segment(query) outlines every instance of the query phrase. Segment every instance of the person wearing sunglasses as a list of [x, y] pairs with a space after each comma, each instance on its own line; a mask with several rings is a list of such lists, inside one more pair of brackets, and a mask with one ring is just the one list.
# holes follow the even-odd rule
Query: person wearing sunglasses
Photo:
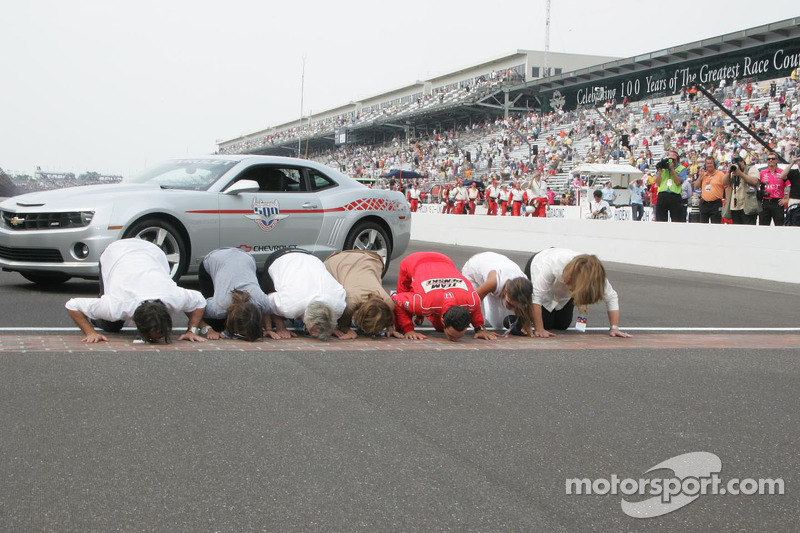
[[767, 158], [768, 167], [760, 172], [760, 180], [763, 190], [762, 203], [762, 210], [759, 216], [759, 225], [768, 226], [773, 222], [777, 226], [783, 226], [785, 213], [783, 204], [785, 183], [781, 169], [778, 168], [778, 160], [777, 155], [773, 152], [769, 152]]

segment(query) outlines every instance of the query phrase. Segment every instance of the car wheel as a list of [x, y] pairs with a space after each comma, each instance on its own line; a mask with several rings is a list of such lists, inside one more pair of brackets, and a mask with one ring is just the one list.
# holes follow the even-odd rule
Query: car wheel
[[177, 281], [185, 270], [185, 266], [188, 261], [186, 245], [179, 231], [170, 223], [164, 220], [151, 218], [142, 220], [133, 225], [125, 234], [125, 238], [139, 238], [153, 243], [160, 247], [166, 256], [172, 279]]
[[355, 225], [349, 234], [345, 242], [344, 250], [368, 250], [377, 253], [381, 258], [384, 265], [383, 274], [387, 271], [391, 258], [391, 244], [386, 232], [382, 227], [373, 222], [362, 222]]
[[37, 272], [30, 271], [26, 272], [19, 272], [23, 277], [29, 281], [41, 285], [56, 285], [61, 284], [71, 279], [72, 276], [64, 273], [56, 272]]

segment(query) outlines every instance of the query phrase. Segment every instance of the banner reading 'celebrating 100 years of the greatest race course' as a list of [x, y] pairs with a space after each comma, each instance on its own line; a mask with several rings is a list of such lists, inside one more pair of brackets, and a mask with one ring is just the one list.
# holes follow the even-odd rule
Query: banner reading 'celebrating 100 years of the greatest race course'
[[554, 91], [543, 92], [543, 111], [570, 110], [579, 107], [597, 107], [608, 101], [622, 102], [625, 97], [632, 101], [678, 94], [682, 87], [689, 87], [693, 84], [700, 84], [710, 89], [719, 85], [720, 80], [725, 79], [729, 86], [734, 78], [740, 82], [779, 78], [790, 75], [791, 71], [800, 65], [800, 40], [794, 39], [760, 47], [756, 50], [749, 49], [745, 52], [732, 52], [712, 58], [697, 59], [668, 66], [655, 67], [631, 74], [626, 74], [574, 85]]

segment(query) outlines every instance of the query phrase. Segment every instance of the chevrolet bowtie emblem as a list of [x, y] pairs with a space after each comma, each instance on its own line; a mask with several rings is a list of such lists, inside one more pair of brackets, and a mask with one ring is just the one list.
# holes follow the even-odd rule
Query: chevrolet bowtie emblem
[[26, 220], [23, 218], [14, 217], [10, 219], [10, 222], [12, 226], [17, 226], [23, 224]]

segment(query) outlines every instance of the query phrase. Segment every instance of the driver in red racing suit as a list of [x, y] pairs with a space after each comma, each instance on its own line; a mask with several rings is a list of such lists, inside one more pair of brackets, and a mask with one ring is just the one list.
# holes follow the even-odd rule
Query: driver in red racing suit
[[414, 330], [414, 324], [421, 325], [424, 317], [428, 317], [436, 331], [443, 331], [449, 340], [456, 341], [463, 336], [471, 322], [475, 330], [474, 339], [496, 340], [496, 334], [485, 330], [480, 297], [471, 284], [457, 269], [451, 259], [442, 254], [434, 252], [418, 252], [408, 256], [401, 262], [398, 277], [397, 293], [391, 297], [395, 304], [395, 328], [408, 339], [418, 340], [425, 339], [425, 335]]

